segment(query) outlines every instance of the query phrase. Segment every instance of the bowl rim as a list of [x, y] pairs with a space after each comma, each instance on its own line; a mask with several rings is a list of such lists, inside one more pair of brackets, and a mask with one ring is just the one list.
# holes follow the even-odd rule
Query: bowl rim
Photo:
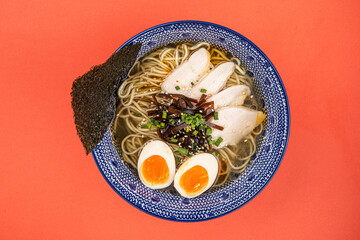
[[260, 190], [259, 190], [250, 198], [246, 202], [239, 206], [225, 213], [216, 216], [198, 220], [183, 220], [166, 218], [162, 216], [156, 215], [141, 208], [133, 204], [121, 195], [108, 179], [106, 177], [99, 164], [96, 156], [93, 151], [91, 152], [97, 166], [99, 170], [103, 177], [110, 186], [121, 198], [134, 207], [142, 211], [143, 212], [161, 219], [167, 220], [175, 222], [201, 222], [210, 220], [218, 218], [229, 214], [245, 206], [257, 196], [260, 194], [273, 178], [280, 166], [282, 162], [286, 152], [289, 140], [290, 134], [290, 109], [289, 102], [286, 90], [281, 77], [277, 70], [273, 64], [263, 51], [247, 38], [235, 31], [229, 28], [213, 23], [204, 21], [192, 20], [182, 20], [176, 21], [168, 22], [151, 27], [144, 30], [135, 35], [128, 40], [119, 47], [115, 52], [116, 52], [126, 46], [139, 36], [155, 29], [158, 28], [170, 25], [180, 24], [187, 23], [195, 23], [213, 26], [223, 29], [232, 33], [244, 39], [258, 51], [259, 51], [268, 62], [273, 69], [276, 75], [280, 80], [280, 84], [284, 93], [285, 98], [286, 102], [286, 109], [288, 113], [287, 128], [287, 133], [286, 140], [283, 153], [282, 152], [281, 158], [277, 165], [275, 170], [267, 182], [263, 186]]

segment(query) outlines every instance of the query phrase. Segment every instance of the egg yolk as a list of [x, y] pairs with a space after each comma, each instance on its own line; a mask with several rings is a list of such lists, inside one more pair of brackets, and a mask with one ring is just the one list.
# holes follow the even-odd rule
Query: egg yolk
[[185, 172], [181, 177], [179, 183], [181, 188], [190, 196], [196, 195], [198, 193], [204, 190], [208, 184], [209, 180], [209, 178], [207, 170], [203, 167], [198, 165], [196, 165]]
[[153, 155], [148, 158], [142, 163], [141, 168], [141, 176], [144, 181], [153, 186], [166, 183], [169, 178], [169, 169], [166, 160], [162, 157], [158, 155]]

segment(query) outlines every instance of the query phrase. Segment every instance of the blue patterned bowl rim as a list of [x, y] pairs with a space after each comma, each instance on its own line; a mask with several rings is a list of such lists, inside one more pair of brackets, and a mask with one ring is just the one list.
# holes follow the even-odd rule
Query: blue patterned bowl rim
[[132, 203], [127, 199], [119, 193], [119, 192], [113, 185], [105, 175], [99, 164], [98, 160], [95, 153], [94, 154], [95, 148], [92, 152], [93, 157], [98, 168], [101, 173], [106, 181], [117, 194], [121, 197], [127, 202], [136, 208], [146, 213], [159, 218], [172, 221], [179, 222], [194, 222], [205, 221], [218, 218], [228, 214], [235, 211], [244, 206], [257, 196], [269, 183], [272, 179], [277, 171], [284, 157], [287, 147], [289, 139], [290, 131], [290, 111], [289, 102], [285, 87], [279, 74], [275, 67], [265, 53], [251, 41], [242, 35], [233, 30], [223, 26], [213, 23], [203, 21], [187, 20], [180, 21], [169, 22], [151, 27], [137, 34], [131, 38], [119, 47], [116, 51], [126, 46], [131, 45], [133, 40], [146, 33], [155, 29], [171, 25], [191, 23], [207, 25], [216, 27], [232, 33], [243, 39], [259, 52], [267, 61], [279, 80], [283, 93], [285, 97], [285, 106], [287, 114], [287, 119], [286, 140], [284, 143], [284, 149], [275, 170], [268, 180], [254, 195], [241, 205], [222, 214], [211, 217], [207, 217], [203, 219], [189, 220], [173, 219], [157, 215], [150, 212]]

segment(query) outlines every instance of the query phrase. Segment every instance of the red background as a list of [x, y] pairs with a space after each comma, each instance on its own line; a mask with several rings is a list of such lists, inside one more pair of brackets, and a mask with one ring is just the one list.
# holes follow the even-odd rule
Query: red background
[[[197, 1], [121, 0], [112, 1], [28, 0], [2, 1], [0, 5], [0, 100], [1, 122], [0, 213], [0, 239], [189, 239], [360, 239], [360, 233], [360, 156], [359, 146], [360, 60], [360, 2], [355, 0], [228, 1], [201, 0]], [[117, 195], [105, 181], [96, 166], [92, 156], [86, 156], [75, 130], [70, 102], [70, 91], [73, 79], [87, 71], [92, 66], [103, 62], [126, 40], [143, 30], [158, 24], [176, 20], [199, 20], [213, 22], [230, 28], [244, 35], [261, 48], [274, 64], [281, 75], [289, 97], [291, 112], [291, 129], [289, 145], [282, 164], [270, 184], [253, 200], [243, 208], [221, 218], [201, 223], [177, 223], [155, 218], [134, 208]]]

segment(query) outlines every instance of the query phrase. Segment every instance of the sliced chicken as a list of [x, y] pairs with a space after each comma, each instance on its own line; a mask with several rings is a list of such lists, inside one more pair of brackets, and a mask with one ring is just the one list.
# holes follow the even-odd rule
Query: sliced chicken
[[260, 124], [265, 118], [265, 114], [263, 112], [254, 110], [239, 106], [241, 107], [223, 107], [218, 110], [218, 120], [210, 119], [210, 122], [225, 127], [222, 131], [216, 129], [212, 129], [212, 139], [216, 141], [220, 137], [223, 139], [219, 146], [213, 146], [216, 148], [221, 148], [227, 145], [234, 145], [238, 144], [240, 140], [252, 132], [254, 128]]
[[211, 96], [219, 92], [225, 85], [227, 81], [234, 71], [235, 69], [235, 64], [232, 62], [226, 62], [218, 65], [200, 80], [198, 84], [197, 82], [194, 87], [185, 92], [185, 96], [192, 98], [199, 99], [204, 92], [207, 95]]
[[214, 101], [214, 108], [216, 109], [221, 107], [232, 106], [239, 106], [243, 105], [245, 98], [251, 94], [250, 88], [248, 86], [244, 85], [236, 85], [225, 89], [211, 97], [207, 100], [208, 102], [213, 101]]
[[210, 54], [205, 48], [201, 48], [193, 53], [189, 58], [189, 59], [180, 65], [169, 74], [161, 85], [161, 88], [164, 92], [169, 93], [183, 94], [184, 95], [203, 74], [209, 71], [210, 65]]

